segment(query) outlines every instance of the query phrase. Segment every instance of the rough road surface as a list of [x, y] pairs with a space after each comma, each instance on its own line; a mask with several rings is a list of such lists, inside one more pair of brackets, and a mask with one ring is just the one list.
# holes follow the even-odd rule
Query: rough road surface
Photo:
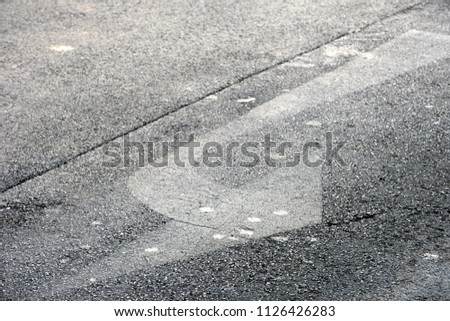
[[[23, 7], [9, 1], [2, 2], [3, 57], [1, 83], [2, 125], [1, 241], [2, 291], [3, 299], [134, 300], [288, 300], [393, 299], [450, 300], [449, 132], [450, 84], [450, 6], [448, 1], [346, 1], [309, 1], [261, 1], [258, 5], [231, 1], [175, 1], [116, 4], [68, 1], [57, 5], [40, 2]], [[276, 143], [291, 142], [301, 150], [306, 142], [318, 143], [308, 159], [323, 162], [290, 167], [261, 164], [251, 167], [235, 166], [236, 162], [248, 160], [248, 155], [232, 154], [233, 166], [190, 166], [189, 160], [203, 160], [201, 147], [190, 156], [186, 146], [180, 156], [186, 167], [175, 166], [173, 145], [167, 150], [168, 166], [156, 167], [143, 161], [139, 145], [147, 158], [148, 142], [172, 142], [175, 134], [202, 143], [263, 142], [268, 133]], [[327, 161], [327, 147], [339, 147], [342, 160]], [[133, 143], [128, 166], [124, 166], [124, 140]], [[275, 150], [271, 157], [281, 163], [293, 156]], [[110, 166], [117, 156], [122, 164]]]

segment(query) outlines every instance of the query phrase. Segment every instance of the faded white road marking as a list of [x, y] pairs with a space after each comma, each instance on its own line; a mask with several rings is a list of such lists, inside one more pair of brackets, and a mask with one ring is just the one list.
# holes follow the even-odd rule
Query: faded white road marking
[[374, 58], [374, 54], [369, 52], [362, 52], [355, 49], [356, 48], [341, 46], [343, 47], [339, 47], [332, 45], [326, 45], [324, 49], [324, 54], [329, 57], [335, 58], [339, 57], [356, 56], [360, 56], [366, 59], [372, 59]]
[[[236, 240], [225, 238], [220, 242], [210, 236], [212, 229], [218, 229], [225, 235], [232, 235], [239, 229], [239, 225], [249, 217], [258, 217], [274, 224], [259, 224], [254, 237], [263, 237], [320, 222], [322, 207], [321, 169], [297, 168], [270, 171], [264, 174], [251, 173], [228, 184], [222, 182], [215, 173], [203, 168], [178, 168], [169, 166], [161, 169], [141, 168], [129, 180], [129, 188], [133, 195], [159, 213], [188, 223], [171, 221], [155, 231], [151, 231], [117, 249], [115, 253], [86, 267], [75, 276], [57, 280], [47, 285], [47, 291], [57, 291], [82, 284], [92, 275], [98, 276], [101, 270], [101, 279], [117, 276], [129, 271], [187, 258], [227, 246], [246, 242], [249, 238], [244, 236]], [[359, 57], [340, 67], [253, 109], [238, 119], [199, 138], [200, 141], [229, 141], [240, 135], [248, 139], [261, 138], [257, 135], [268, 126], [276, 127], [309, 108], [314, 108], [321, 104], [333, 101], [351, 93], [382, 83], [399, 75], [442, 59], [450, 57], [450, 36], [411, 31], [372, 51], [376, 59], [369, 60]], [[164, 255], [141, 255], [142, 251], [151, 242], [164, 248]], [[207, 204], [215, 210], [207, 215], [199, 210], [200, 204]], [[285, 210], [290, 214], [286, 218], [274, 217], [273, 212]], [[229, 175], [223, 175], [227, 180]]]

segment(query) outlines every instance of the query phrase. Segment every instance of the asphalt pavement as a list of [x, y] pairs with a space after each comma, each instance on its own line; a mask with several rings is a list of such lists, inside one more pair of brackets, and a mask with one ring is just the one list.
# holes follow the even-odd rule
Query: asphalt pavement
[[[2, 251], [2, 298], [9, 300], [433, 300], [450, 300], [450, 234], [449, 209], [450, 5], [448, 1], [345, 1], [261, 1], [256, 3], [230, 1], [113, 3], [81, 1], [19, 5], [9, 1], [2, 2], [3, 58], [1, 82], [2, 122]], [[205, 166], [203, 144], [212, 143], [225, 147], [235, 144], [264, 142], [268, 133], [277, 146], [286, 141], [295, 145], [287, 154], [275, 147], [268, 153], [275, 166], [270, 166], [262, 155], [257, 166], [241, 166], [253, 157], [239, 148], [218, 166]], [[163, 142], [171, 143], [149, 163], [149, 141], [163, 148]], [[296, 151], [301, 155], [296, 166], [285, 166]], [[178, 156], [175, 136], [186, 142]], [[168, 166], [158, 167], [153, 163], [167, 156]], [[176, 166], [175, 157], [187, 166]], [[125, 142], [134, 144], [128, 151]]]

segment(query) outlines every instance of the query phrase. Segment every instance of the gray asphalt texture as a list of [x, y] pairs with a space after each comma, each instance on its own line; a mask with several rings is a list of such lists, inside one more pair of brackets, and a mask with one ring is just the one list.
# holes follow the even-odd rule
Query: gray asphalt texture
[[[109, 5], [107, 1], [63, 1], [56, 5], [54, 1], [31, 1], [24, 5], [19, 2], [7, 1], [2, 3], [1, 26], [3, 33], [2, 103], [3, 109], [2, 154], [2, 178], [0, 190], [16, 185], [103, 143], [141, 126], [262, 70], [361, 27], [384, 16], [415, 3], [411, 0], [381, 1], [363, 1], [359, 0], [331, 1], [319, 5], [312, 1], [265, 1], [256, 4], [231, 1], [151, 1], [128, 1], [123, 5]], [[54, 45], [72, 46], [75, 50], [60, 54], [48, 49]]]
[[[130, 136], [134, 141], [162, 140], [176, 133], [207, 133], [245, 114], [257, 106], [282, 94], [282, 90], [298, 87], [355, 59], [356, 54], [346, 53], [327, 61], [324, 57], [325, 44], [368, 52], [412, 29], [450, 36], [449, 2], [436, 0], [409, 8], [411, 1], [379, 1], [365, 6], [356, 1], [339, 2], [320, 5], [309, 1], [282, 5], [272, 1], [256, 7], [220, 2], [204, 6], [201, 15], [195, 6], [187, 2], [178, 3], [176, 7], [160, 4], [106, 8], [93, 6], [45, 8], [36, 16], [34, 7], [18, 7], [8, 2], [2, 3], [9, 15], [1, 21], [6, 34], [3, 84], [2, 155], [3, 189], [1, 209], [2, 219], [2, 299], [129, 300], [450, 300], [449, 147], [450, 59], [442, 59], [379, 84], [307, 110], [296, 116], [301, 120], [320, 119], [320, 132], [332, 131], [336, 141], [347, 141], [344, 154], [349, 166], [322, 167], [322, 223], [283, 233], [287, 240], [282, 242], [266, 237], [160, 265], [142, 267], [94, 282], [78, 283], [66, 277], [79, 275], [89, 265], [115, 255], [117, 249], [169, 224], [172, 220], [133, 197], [128, 190], [128, 179], [138, 168], [110, 169], [103, 167], [104, 156], [98, 146], [138, 126]], [[64, 43], [76, 48], [64, 54], [64, 61], [48, 55], [48, 46]], [[302, 59], [315, 67], [298, 69], [291, 58], [303, 52]], [[150, 68], [141, 68], [148, 60], [149, 48], [159, 47]], [[145, 14], [160, 16], [165, 13], [170, 20], [147, 20]], [[242, 105], [235, 100], [255, 96], [256, 102]], [[218, 100], [198, 99], [213, 92]], [[103, 226], [92, 226], [92, 221], [103, 221]], [[275, 65], [287, 59], [287, 64]]]

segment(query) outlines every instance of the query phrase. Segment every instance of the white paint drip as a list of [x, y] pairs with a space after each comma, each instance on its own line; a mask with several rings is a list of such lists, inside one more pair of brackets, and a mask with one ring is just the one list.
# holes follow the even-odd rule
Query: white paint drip
[[238, 99], [237, 102], [240, 103], [248, 103], [253, 102], [257, 99], [253, 97], [249, 97], [249, 98], [242, 99]]
[[150, 253], [154, 253], [159, 252], [159, 249], [157, 247], [153, 247], [151, 248], [147, 248], [143, 251]]
[[90, 278], [89, 281], [92, 282], [92, 283], [97, 281], [96, 278]]
[[62, 45], [54, 45], [50, 47], [50, 49], [58, 52], [65, 52], [74, 50], [74, 48], [70, 46]]
[[317, 127], [321, 127], [322, 123], [318, 121], [314, 120], [310, 120], [312, 121], [307, 121], [305, 124], [309, 126]]
[[248, 221], [253, 223], [260, 222], [261, 222], [261, 219], [257, 217], [248, 217]]
[[441, 257], [439, 255], [432, 253], [425, 253], [424, 255], [424, 259], [427, 260], [437, 260]]
[[251, 236], [255, 233], [253, 231], [244, 229], [241, 229], [239, 230], [240, 234], [250, 236]]
[[214, 212], [214, 209], [210, 207], [201, 207], [199, 210], [204, 213], [210, 213]]
[[273, 212], [274, 215], [283, 216], [288, 215], [288, 212], [284, 210], [278, 210]]
[[284, 242], [288, 241], [289, 238], [288, 237], [280, 236], [275, 236], [270, 238], [273, 240], [279, 242]]

